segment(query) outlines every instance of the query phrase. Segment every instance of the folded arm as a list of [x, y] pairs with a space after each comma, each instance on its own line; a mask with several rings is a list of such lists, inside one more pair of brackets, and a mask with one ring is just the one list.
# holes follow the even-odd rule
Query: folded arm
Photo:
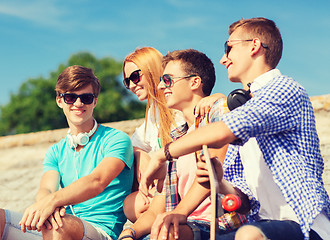
[[77, 204], [92, 198], [96, 196], [103, 191], [108, 184], [122, 171], [126, 164], [121, 160], [117, 158], [110, 157], [102, 160], [98, 166], [88, 175], [81, 178], [64, 188], [57, 190], [60, 176], [55, 173], [57, 171], [49, 171], [44, 174], [40, 185], [40, 189], [37, 195], [37, 201], [25, 211], [20, 223], [22, 230], [25, 231], [25, 228], [40, 231], [42, 226], [49, 217], [57, 208], [68, 205]]

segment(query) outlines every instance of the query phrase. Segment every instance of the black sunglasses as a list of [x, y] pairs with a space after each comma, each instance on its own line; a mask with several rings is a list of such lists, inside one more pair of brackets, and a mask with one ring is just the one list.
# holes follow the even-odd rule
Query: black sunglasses
[[86, 105], [92, 104], [95, 97], [95, 95], [91, 93], [87, 93], [78, 95], [73, 93], [62, 93], [58, 95], [61, 97], [63, 97], [65, 103], [68, 104], [72, 104], [76, 102], [77, 98], [80, 98], [80, 101], [84, 104], [88, 104]]
[[128, 89], [129, 89], [130, 82], [131, 80], [134, 84], [138, 84], [136, 83], [140, 82], [141, 78], [140, 77], [140, 73], [138, 73], [142, 70], [139, 69], [134, 71], [133, 71], [129, 77], [124, 79], [123, 82], [124, 86]]
[[[253, 39], [250, 39], [246, 40], [230, 40], [225, 42], [224, 47], [226, 56], [228, 57], [228, 55], [231, 50], [233, 46], [228, 46], [228, 42], [239, 42], [237, 41], [242, 42], [253, 41]], [[261, 46], [265, 48], [268, 48], [268, 45], [263, 43], [261, 43]]]
[[174, 82], [173, 79], [183, 79], [191, 77], [193, 77], [198, 76], [194, 74], [186, 76], [180, 77], [170, 77], [172, 76], [168, 74], [164, 74], [161, 78], [160, 76], [160, 82], [164, 82], [162, 83], [164, 84], [166, 88], [168, 88], [172, 86], [173, 86]]

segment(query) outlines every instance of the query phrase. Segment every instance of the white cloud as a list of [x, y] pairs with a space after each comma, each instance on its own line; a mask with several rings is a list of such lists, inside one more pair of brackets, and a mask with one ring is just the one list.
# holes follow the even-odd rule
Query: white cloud
[[32, 0], [27, 1], [21, 0], [11, 0], [9, 1], [0, 1], [0, 14], [10, 15], [11, 16], [16, 17], [33, 22], [40, 24], [47, 25], [60, 25], [60, 18], [65, 12], [56, 5], [56, 1]]

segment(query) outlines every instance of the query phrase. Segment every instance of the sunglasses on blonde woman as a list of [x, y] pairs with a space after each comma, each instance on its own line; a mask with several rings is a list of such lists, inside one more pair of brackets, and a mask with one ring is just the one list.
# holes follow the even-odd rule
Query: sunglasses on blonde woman
[[124, 86], [128, 89], [129, 89], [130, 83], [131, 80], [134, 84], [136, 84], [141, 81], [140, 72], [141, 70], [139, 69], [134, 71], [133, 71], [129, 77], [124, 79], [123, 82]]

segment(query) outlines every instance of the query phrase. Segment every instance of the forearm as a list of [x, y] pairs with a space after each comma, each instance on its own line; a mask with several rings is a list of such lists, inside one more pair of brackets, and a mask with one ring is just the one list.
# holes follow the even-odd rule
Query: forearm
[[[171, 143], [169, 147], [169, 151], [172, 157], [174, 158], [194, 152], [201, 149], [202, 145], [206, 145], [210, 148], [220, 148], [231, 142], [236, 139], [235, 135], [231, 132], [229, 128], [222, 122], [216, 122], [207, 125], [203, 127], [199, 128], [192, 132]], [[160, 158], [165, 160], [165, 153], [158, 151], [157, 153]]]
[[148, 153], [141, 149], [136, 147], [134, 147], [134, 157], [135, 165], [136, 171], [135, 169], [137, 181], [140, 182], [141, 174], [147, 167], [150, 161], [150, 157]]
[[136, 233], [136, 235], [137, 239], [145, 235], [150, 233], [151, 229], [152, 226], [156, 219], [157, 215], [165, 212], [165, 196], [163, 195], [158, 195], [153, 197], [153, 199], [150, 206], [147, 211], [143, 213], [131, 227]]
[[246, 214], [250, 209], [250, 204], [248, 196], [242, 192], [242, 191], [237, 188], [232, 186], [229, 182], [223, 179], [219, 186], [220, 192], [220, 193], [224, 195], [231, 194], [237, 195], [240, 198], [241, 202], [241, 207], [236, 211], [242, 214]]
[[52, 194], [53, 192], [50, 190], [46, 188], [43, 188], [39, 189], [39, 190], [35, 198], [35, 201], [40, 201], [40, 200], [48, 195]]
[[51, 198], [56, 208], [57, 207], [68, 205], [72, 205], [77, 204], [92, 198], [96, 196], [102, 192], [105, 188], [104, 184], [100, 180], [100, 179], [92, 175], [88, 175], [79, 179], [66, 187], [59, 190], [51, 194]]
[[191, 187], [187, 193], [182, 199], [178, 205], [174, 210], [173, 212], [179, 214], [185, 215], [187, 217], [207, 198], [210, 194], [210, 189], [207, 188], [202, 185], [195, 180]]

